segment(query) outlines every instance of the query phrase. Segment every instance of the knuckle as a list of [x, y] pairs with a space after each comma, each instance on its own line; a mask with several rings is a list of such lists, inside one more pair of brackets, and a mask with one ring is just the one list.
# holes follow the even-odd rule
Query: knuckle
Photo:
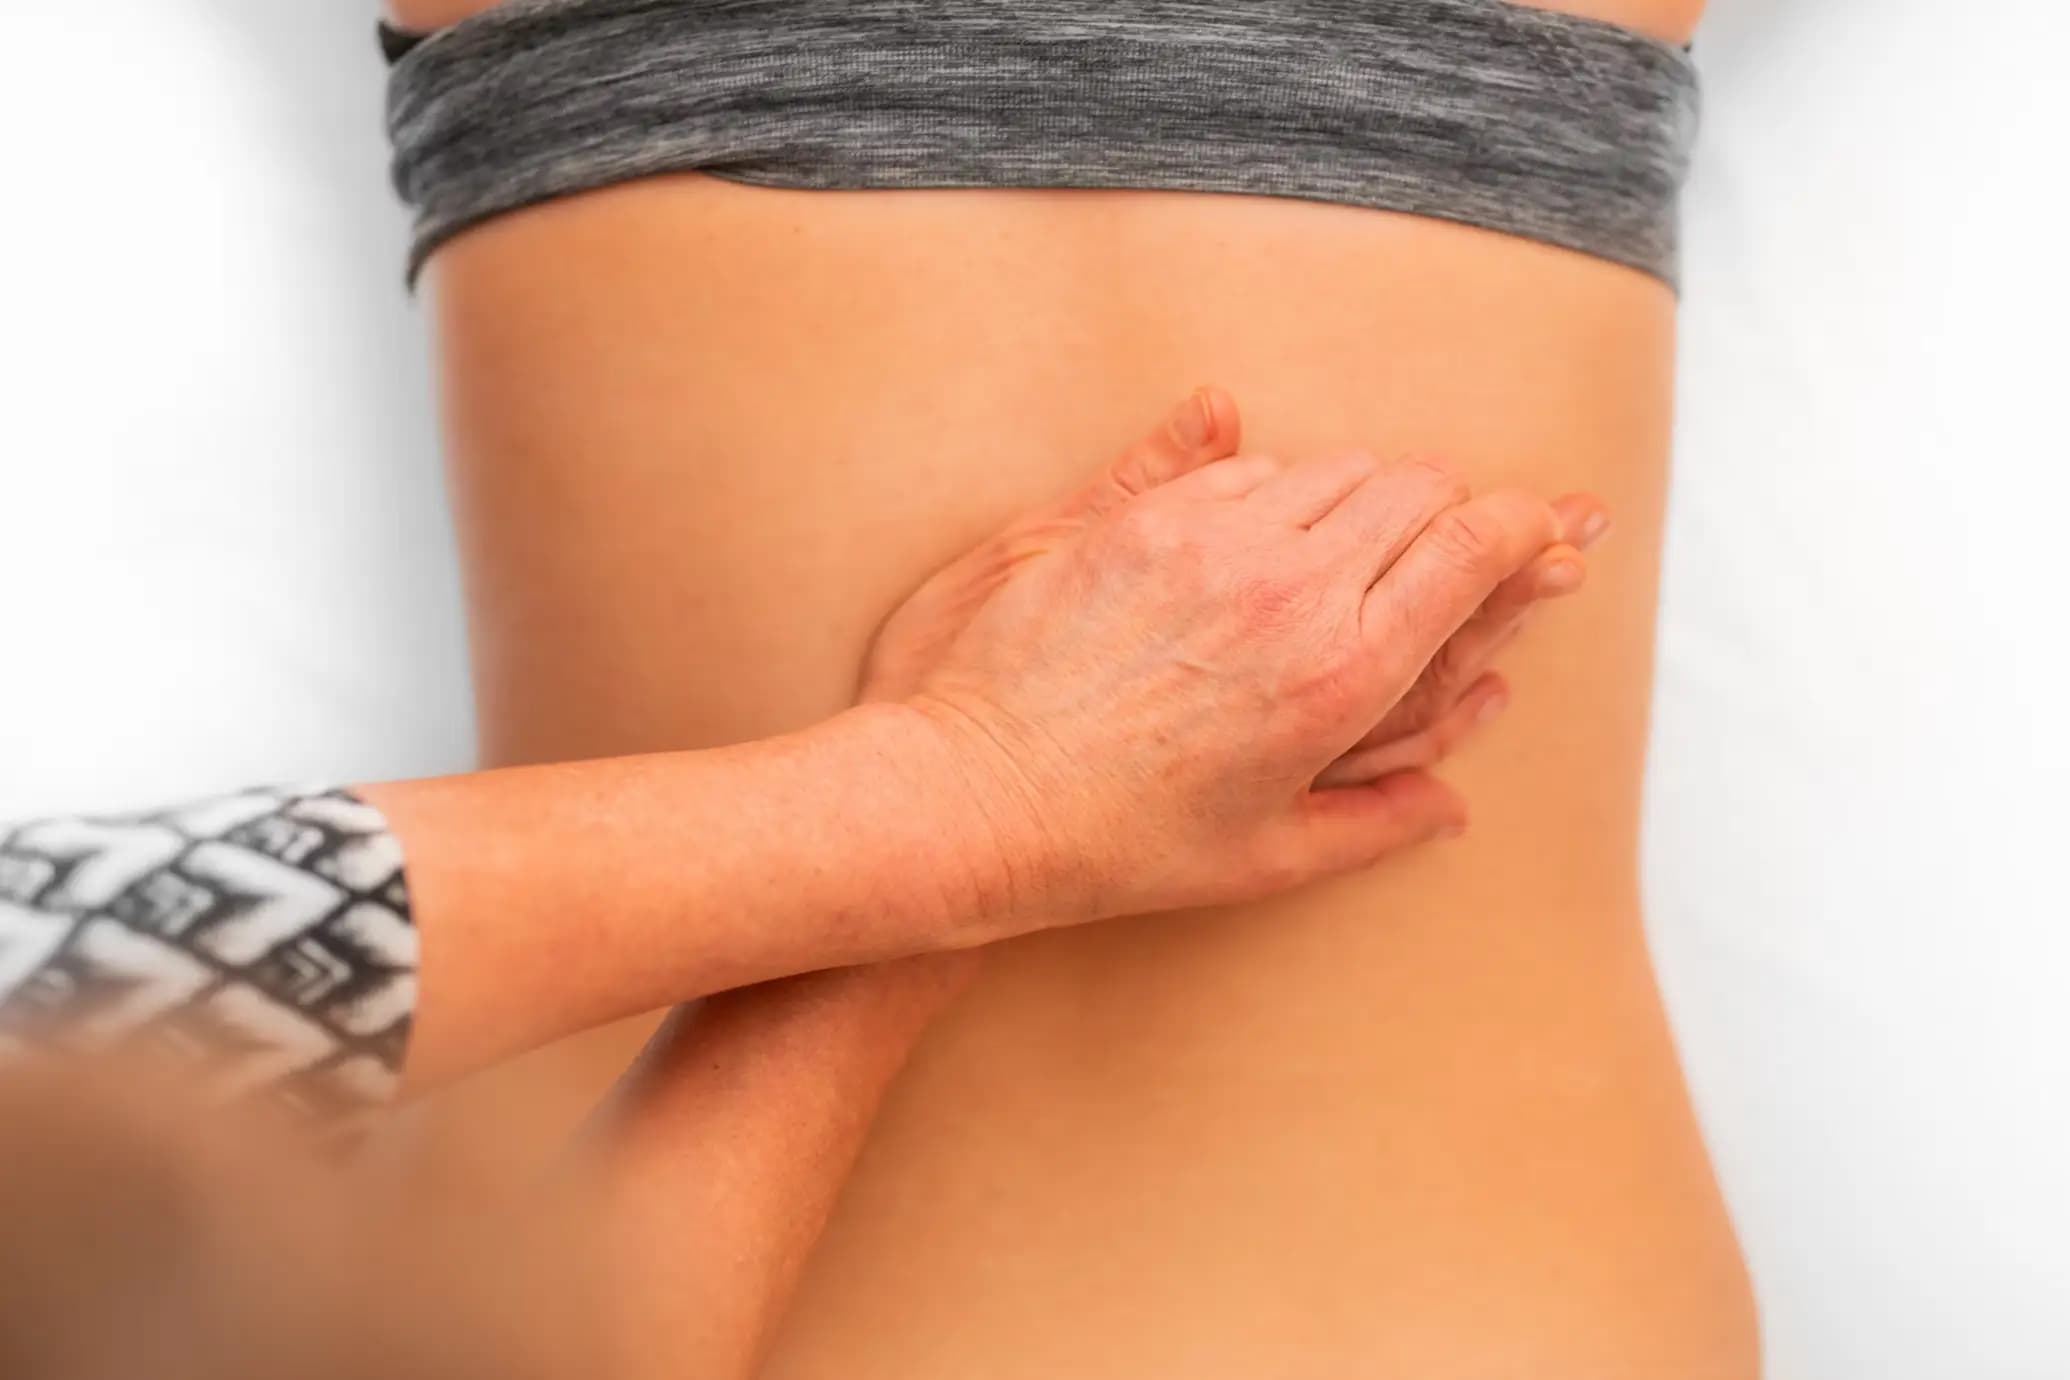
[[1336, 462], [1348, 474], [1362, 478], [1369, 477], [1379, 472], [1382, 467], [1379, 461], [1372, 452], [1364, 449], [1352, 449], [1341, 453]]
[[1470, 495], [1470, 488], [1458, 471], [1451, 463], [1439, 457], [1425, 455], [1412, 458], [1403, 464], [1402, 473], [1404, 480], [1422, 489], [1440, 501], [1455, 504], [1463, 501]]
[[1434, 555], [1461, 572], [1478, 573], [1496, 564], [1503, 546], [1501, 526], [1493, 514], [1484, 507], [1460, 504], [1438, 515], [1425, 531]]
[[1153, 486], [1145, 473], [1145, 468], [1139, 456], [1132, 452], [1110, 466], [1101, 476], [1094, 488], [1103, 497], [1118, 503], [1124, 503], [1138, 496]]
[[1447, 642], [1429, 660], [1410, 698], [1416, 702], [1415, 707], [1428, 715], [1441, 700], [1459, 688], [1465, 677], [1465, 660], [1456, 642]]
[[1315, 730], [1332, 736], [1370, 726], [1372, 662], [1354, 637], [1333, 634], [1304, 640], [1300, 666], [1289, 673], [1282, 688], [1285, 698], [1313, 717]]
[[1240, 495], [1281, 472], [1284, 466], [1275, 458], [1265, 454], [1226, 459], [1206, 466], [1200, 472], [1200, 486], [1209, 493], [1220, 496]]
[[1550, 546], [1559, 537], [1560, 523], [1552, 505], [1534, 495], [1519, 489], [1502, 489], [1489, 494], [1484, 502], [1490, 511], [1498, 516], [1504, 529], [1516, 543], [1521, 544], [1527, 541], [1539, 547]]
[[1117, 534], [1125, 548], [1136, 554], [1153, 559], [1169, 559], [1184, 551], [1193, 541], [1193, 533], [1184, 513], [1170, 505], [1139, 501], [1130, 507], [1117, 525]]
[[1424, 682], [1414, 685], [1395, 704], [1388, 715], [1389, 741], [1398, 744], [1412, 743], [1427, 734], [1438, 716], [1434, 709], [1435, 699]]

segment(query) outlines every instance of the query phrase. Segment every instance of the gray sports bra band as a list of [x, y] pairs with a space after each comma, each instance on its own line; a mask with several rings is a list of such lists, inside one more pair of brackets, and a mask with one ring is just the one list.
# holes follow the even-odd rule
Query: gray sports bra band
[[745, 183], [804, 189], [984, 187], [1155, 188], [1297, 197], [1433, 216], [1561, 245], [1675, 281], [1677, 194], [1687, 168], [1698, 108], [1697, 77], [1685, 50], [1617, 26], [1499, 0], [514, 0], [417, 41], [390, 33], [389, 121], [397, 189], [417, 214], [410, 276], [440, 243], [470, 225], [532, 203], [641, 176], [692, 169]]

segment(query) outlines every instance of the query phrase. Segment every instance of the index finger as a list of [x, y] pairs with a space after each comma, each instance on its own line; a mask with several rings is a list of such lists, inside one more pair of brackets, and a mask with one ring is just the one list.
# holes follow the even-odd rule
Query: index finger
[[1444, 510], [1429, 522], [1404, 551], [1367, 589], [1361, 608], [1361, 632], [1385, 669], [1383, 690], [1390, 706], [1407, 691], [1427, 664], [1503, 581], [1522, 569], [1561, 536], [1559, 519], [1547, 502], [1515, 489], [1477, 497]]

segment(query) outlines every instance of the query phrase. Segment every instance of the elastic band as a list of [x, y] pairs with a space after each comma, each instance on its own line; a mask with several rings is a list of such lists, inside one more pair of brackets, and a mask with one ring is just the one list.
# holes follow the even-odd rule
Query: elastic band
[[1698, 119], [1697, 76], [1685, 50], [1624, 28], [1500, 0], [606, 0], [513, 0], [399, 49], [388, 99], [396, 188], [418, 214], [410, 276], [445, 239], [482, 220], [542, 200], [651, 174], [693, 169], [746, 183], [803, 189], [968, 187], [1156, 188], [1291, 196], [1433, 216], [1522, 235], [1628, 265], [1674, 283], [1677, 203]]

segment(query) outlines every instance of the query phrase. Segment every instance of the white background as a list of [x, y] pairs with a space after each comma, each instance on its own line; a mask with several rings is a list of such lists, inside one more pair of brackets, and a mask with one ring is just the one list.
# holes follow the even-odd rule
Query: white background
[[[2070, 9], [2047, 0], [1716, 0], [1701, 43], [1708, 117], [1689, 209], [1681, 431], [1671, 529], [1647, 852], [1654, 944], [1700, 1106], [1757, 1277], [1774, 1380], [2065, 1380], [2070, 1377], [2070, 746], [2063, 572], [2070, 563], [2070, 443], [2065, 440]], [[403, 221], [386, 195], [370, 5], [323, 0], [12, 0], [0, 94], [0, 466], [0, 815], [138, 803], [272, 778], [412, 774], [464, 767], [471, 751], [463, 636], [420, 328], [398, 283]]]

